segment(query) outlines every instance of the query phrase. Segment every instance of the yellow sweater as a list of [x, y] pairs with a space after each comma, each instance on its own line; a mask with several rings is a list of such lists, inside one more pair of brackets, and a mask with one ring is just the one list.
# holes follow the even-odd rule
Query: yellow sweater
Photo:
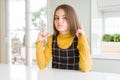
[[[89, 72], [87, 71], [91, 70], [92, 66], [92, 59], [90, 53], [89, 46], [86, 36], [80, 36], [78, 39], [78, 43], [77, 47], [80, 53], [79, 57], [80, 56], [79, 66], [81, 71], [85, 72]], [[52, 38], [53, 36], [52, 35], [47, 38], [47, 43], [45, 48], [44, 50], [43, 43], [44, 42], [40, 41], [36, 42], [36, 56], [38, 65], [40, 69], [44, 69], [49, 63], [52, 57]], [[57, 43], [60, 48], [65, 49], [71, 46], [72, 43], [74, 39], [74, 37], [73, 37], [69, 34], [59, 34], [57, 38]]]

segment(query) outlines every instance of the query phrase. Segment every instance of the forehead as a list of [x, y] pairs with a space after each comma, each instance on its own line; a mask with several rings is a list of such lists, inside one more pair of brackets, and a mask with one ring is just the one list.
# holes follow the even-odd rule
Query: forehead
[[55, 16], [65, 16], [65, 11], [62, 9], [58, 9], [55, 14]]

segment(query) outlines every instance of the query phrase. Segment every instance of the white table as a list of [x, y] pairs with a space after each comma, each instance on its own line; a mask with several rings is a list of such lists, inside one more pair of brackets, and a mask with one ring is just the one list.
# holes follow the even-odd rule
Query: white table
[[79, 71], [67, 70], [51, 69], [39, 70], [37, 66], [26, 66], [18, 65], [14, 65], [0, 64], [0, 80], [120, 80], [120, 74], [110, 73], [95, 72], [91, 72], [85, 73]]

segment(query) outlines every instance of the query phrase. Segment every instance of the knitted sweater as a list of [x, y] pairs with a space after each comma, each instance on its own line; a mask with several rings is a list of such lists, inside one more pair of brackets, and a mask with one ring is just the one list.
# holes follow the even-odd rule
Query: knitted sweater
[[[79, 51], [80, 55], [78, 56], [80, 56], [79, 63], [80, 70], [84, 72], [89, 72], [87, 71], [91, 70], [92, 66], [92, 58], [90, 54], [90, 51], [88, 42], [86, 36], [79, 36], [78, 40], [78, 44], [77, 47]], [[36, 44], [36, 53], [37, 63], [40, 69], [44, 69], [49, 63], [52, 57], [52, 39], [53, 35], [52, 35], [48, 37], [47, 40], [46, 46], [44, 49], [43, 42], [44, 41], [37, 41]], [[69, 34], [59, 34], [57, 37], [57, 44], [60, 48], [65, 49], [66, 49], [71, 46], [72, 43], [74, 39], [74, 37]]]

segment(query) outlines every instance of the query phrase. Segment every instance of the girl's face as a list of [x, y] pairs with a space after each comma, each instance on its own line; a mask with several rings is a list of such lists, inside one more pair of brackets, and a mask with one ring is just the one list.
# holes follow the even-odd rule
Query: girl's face
[[65, 34], [69, 33], [69, 28], [66, 18], [67, 18], [65, 14], [65, 11], [62, 9], [58, 9], [55, 14], [55, 19], [54, 20], [55, 28], [60, 32], [58, 33]]

